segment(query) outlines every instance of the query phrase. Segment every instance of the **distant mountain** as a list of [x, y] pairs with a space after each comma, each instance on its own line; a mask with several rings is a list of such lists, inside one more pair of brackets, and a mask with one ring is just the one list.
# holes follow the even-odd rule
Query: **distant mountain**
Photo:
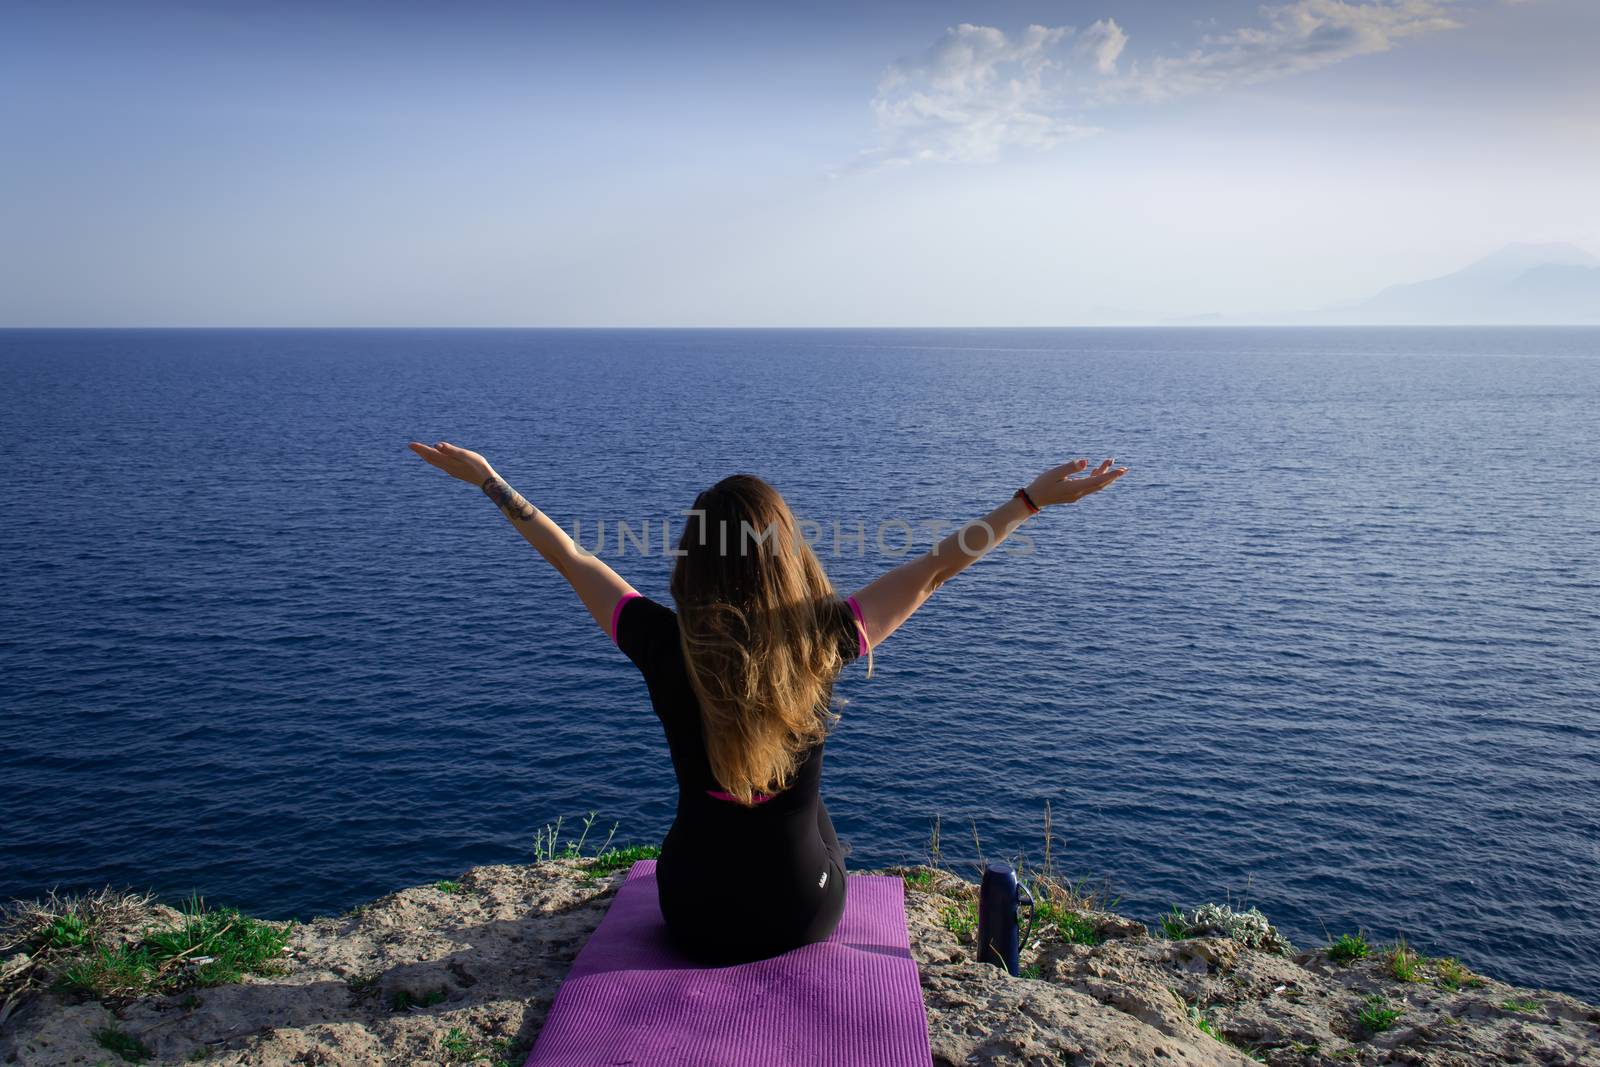
[[1420, 282], [1391, 286], [1370, 299], [1348, 302], [1302, 316], [1296, 320], [1347, 324], [1600, 324], [1600, 260], [1579, 248], [1565, 244], [1513, 244], [1451, 274]]

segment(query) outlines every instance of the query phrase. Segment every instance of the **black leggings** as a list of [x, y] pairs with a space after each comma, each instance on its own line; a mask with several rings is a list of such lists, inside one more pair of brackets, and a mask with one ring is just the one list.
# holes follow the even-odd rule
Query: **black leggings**
[[828, 870], [822, 886], [776, 887], [734, 877], [721, 868], [739, 859], [724, 852], [717, 864], [692, 862], [687, 872], [680, 870], [683, 850], [674, 849], [671, 832], [657, 867], [659, 897], [670, 938], [679, 950], [706, 965], [725, 965], [772, 957], [800, 946], [826, 940], [836, 930], [845, 906], [847, 879], [844, 856], [829, 813], [819, 797], [816, 820], [818, 852], [814, 866]]
[[829, 812], [819, 797], [817, 816], [819, 833], [830, 863], [829, 882], [824, 904], [806, 925], [799, 944], [808, 944], [826, 940], [833, 932], [841, 919], [845, 902], [847, 883], [844, 857]]

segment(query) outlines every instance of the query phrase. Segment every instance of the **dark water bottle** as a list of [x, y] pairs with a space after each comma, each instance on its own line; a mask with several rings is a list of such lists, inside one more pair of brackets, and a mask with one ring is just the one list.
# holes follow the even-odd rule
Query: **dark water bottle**
[[1020, 899], [1025, 898], [1030, 910], [1029, 935], [1032, 931], [1036, 915], [1033, 899], [1026, 886], [1020, 883], [1011, 867], [1003, 862], [988, 864], [980, 886], [978, 910], [977, 945], [979, 960], [1004, 967], [1012, 976], [1019, 973], [1019, 949], [1027, 935], [1019, 935], [1019, 915]]

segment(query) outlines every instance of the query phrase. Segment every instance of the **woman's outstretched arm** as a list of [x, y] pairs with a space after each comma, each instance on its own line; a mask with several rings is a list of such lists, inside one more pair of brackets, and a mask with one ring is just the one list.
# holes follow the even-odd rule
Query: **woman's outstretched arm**
[[428, 462], [454, 477], [479, 487], [526, 540], [569, 582], [596, 622], [609, 637], [614, 637], [612, 630], [616, 610], [624, 596], [635, 592], [632, 587], [596, 555], [581, 552], [569, 535], [540, 510], [529, 503], [500, 476], [480, 454], [442, 441], [431, 447], [412, 441], [409, 447]]
[[[857, 592], [855, 596], [870, 647], [875, 647], [907, 621], [932, 595], [937, 588], [995, 547], [1034, 513], [1022, 499], [1013, 497], [984, 517], [947, 536], [928, 553], [892, 569]], [[1072, 478], [1087, 467], [1087, 460], [1079, 459], [1044, 472], [1025, 488], [1038, 508], [1072, 502], [1114, 483], [1128, 468], [1112, 468], [1113, 459], [1104, 460], [1088, 477]]]

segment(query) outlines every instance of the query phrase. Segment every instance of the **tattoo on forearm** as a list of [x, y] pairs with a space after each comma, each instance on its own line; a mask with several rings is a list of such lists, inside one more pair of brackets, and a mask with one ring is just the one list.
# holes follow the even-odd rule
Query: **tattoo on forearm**
[[538, 510], [499, 476], [491, 476], [482, 483], [482, 488], [485, 493], [508, 518], [521, 521], [532, 521]]

